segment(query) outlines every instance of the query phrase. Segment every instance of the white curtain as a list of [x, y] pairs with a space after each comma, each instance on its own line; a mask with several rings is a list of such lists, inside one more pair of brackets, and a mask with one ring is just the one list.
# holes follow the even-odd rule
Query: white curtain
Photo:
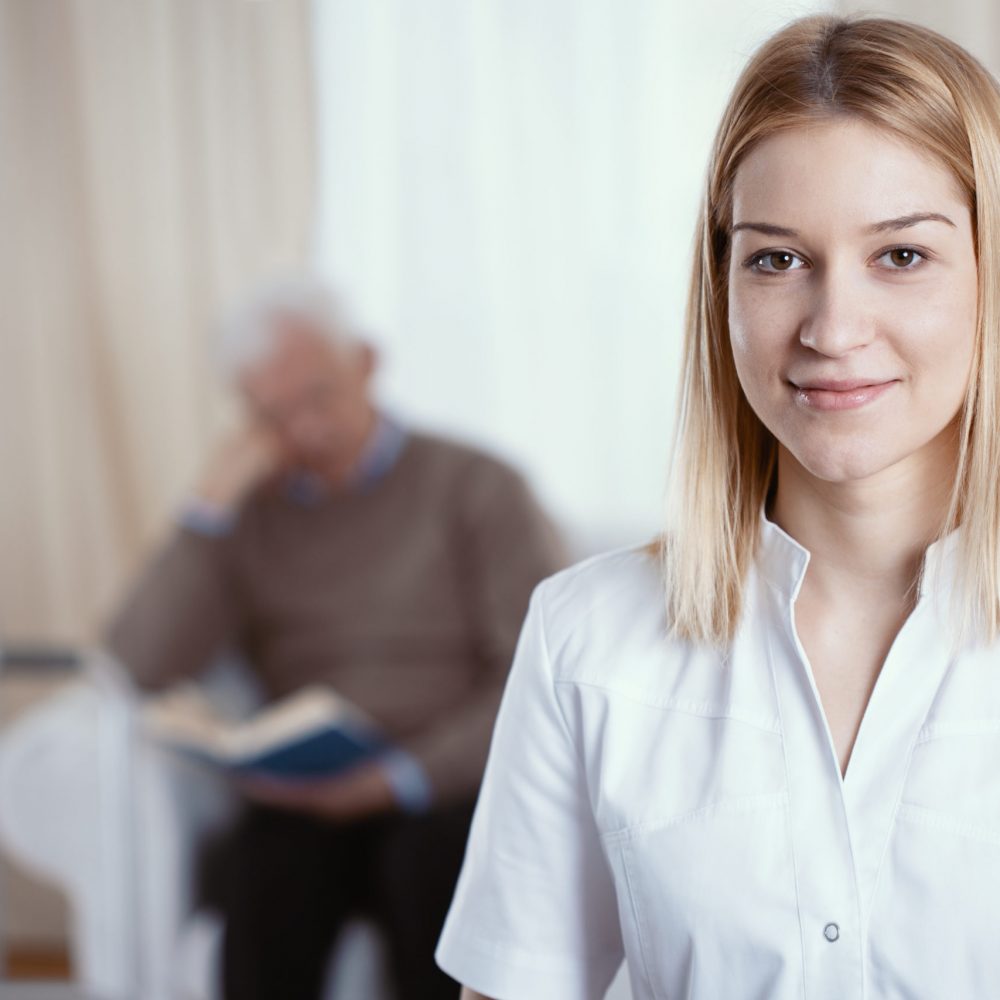
[[218, 311], [233, 295], [275, 268], [302, 265], [307, 255], [313, 200], [313, 100], [309, 0], [262, 3], [226, 0], [0, 0], [0, 471], [0, 639], [88, 640], [185, 489], [221, 406], [208, 348]]
[[697, 4], [647, 0], [421, 0], [315, 0], [321, 162], [316, 256], [319, 267], [339, 283], [385, 352], [383, 392], [389, 404], [418, 422], [481, 441], [522, 464], [582, 549], [643, 540], [658, 529], [674, 410], [681, 330], [695, 216], [709, 144], [734, 76], [754, 46], [781, 23], [824, 5], [730, 1]]

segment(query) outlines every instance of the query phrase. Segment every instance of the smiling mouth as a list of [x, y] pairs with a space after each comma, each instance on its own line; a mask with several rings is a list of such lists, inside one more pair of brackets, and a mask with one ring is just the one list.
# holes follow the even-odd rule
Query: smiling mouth
[[800, 384], [790, 381], [788, 383], [794, 394], [797, 403], [807, 409], [826, 412], [856, 409], [873, 402], [882, 396], [899, 382], [895, 379], [879, 381], [854, 379], [856, 380], [821, 380]]

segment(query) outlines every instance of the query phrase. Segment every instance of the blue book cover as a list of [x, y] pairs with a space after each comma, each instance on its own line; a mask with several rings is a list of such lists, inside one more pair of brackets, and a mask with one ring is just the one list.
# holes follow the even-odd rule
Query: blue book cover
[[301, 779], [330, 776], [357, 765], [387, 749], [389, 743], [376, 733], [358, 726], [340, 725], [318, 730], [269, 748], [247, 758], [231, 761], [230, 768], [241, 775]]
[[200, 760], [221, 767], [237, 775], [284, 779], [307, 779], [335, 775], [376, 756], [392, 746], [373, 721], [336, 693], [325, 687], [309, 687], [263, 708], [249, 719], [228, 720], [197, 685], [186, 684], [152, 700], [145, 709], [144, 720], [147, 731], [162, 742]]

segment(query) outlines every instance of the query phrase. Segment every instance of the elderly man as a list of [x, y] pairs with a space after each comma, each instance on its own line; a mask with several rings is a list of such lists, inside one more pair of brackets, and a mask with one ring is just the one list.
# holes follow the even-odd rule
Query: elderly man
[[496, 709], [531, 588], [562, 564], [560, 545], [521, 478], [504, 464], [472, 448], [403, 428], [372, 404], [373, 349], [350, 335], [324, 289], [303, 283], [269, 290], [240, 312], [225, 338], [227, 365], [248, 413], [242, 430], [222, 443], [183, 510], [179, 527], [143, 575], [109, 631], [109, 645], [143, 686], [158, 687], [200, 670], [226, 645], [241, 649], [271, 700], [313, 682], [328, 683], [378, 721], [396, 748], [368, 765], [306, 787], [249, 783], [244, 790], [252, 801], [227, 850], [226, 930], [223, 959], [225, 991], [228, 1000], [315, 1000], [320, 992], [326, 954], [344, 916], [360, 908], [372, 914], [385, 931], [400, 998], [454, 997], [456, 986], [434, 967], [433, 950], [455, 882]]

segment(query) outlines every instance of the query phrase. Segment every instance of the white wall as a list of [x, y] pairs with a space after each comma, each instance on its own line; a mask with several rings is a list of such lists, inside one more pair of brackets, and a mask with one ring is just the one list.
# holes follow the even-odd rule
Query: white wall
[[554, 512], [591, 546], [643, 540], [659, 526], [674, 408], [682, 319], [694, 222], [708, 148], [727, 92], [747, 54], [774, 27], [821, 4], [758, 2], [677, 3], [670, 0], [421, 0], [315, 0], [321, 154], [320, 212], [316, 236], [317, 265], [339, 283], [384, 350], [383, 396], [395, 409], [419, 422], [486, 443], [526, 467]]

